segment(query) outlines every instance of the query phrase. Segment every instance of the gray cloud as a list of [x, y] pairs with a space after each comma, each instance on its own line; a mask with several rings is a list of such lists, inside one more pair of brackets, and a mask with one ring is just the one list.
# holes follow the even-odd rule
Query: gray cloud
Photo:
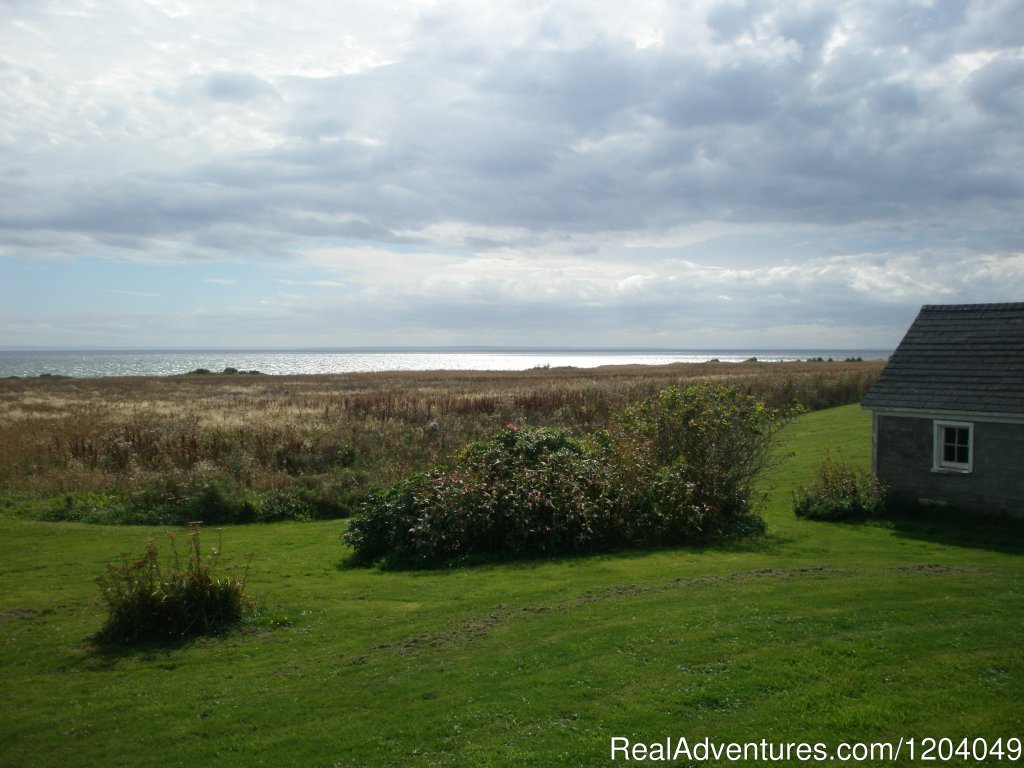
[[1001, 118], [1018, 119], [1024, 114], [1024, 59], [1002, 57], [994, 60], [973, 74], [969, 82], [968, 91], [973, 102], [978, 108]]
[[[912, 303], [1011, 295], [1024, 289], [1016, 259], [1024, 246], [1019, 217], [1024, 190], [1024, 142], [1017, 127], [1024, 101], [1024, 14], [1018, 2], [782, 3], [750, 0], [673, 8], [562, 3], [556, 8], [411, 6], [404, 16], [381, 8], [361, 26], [343, 5], [268, 5], [264, 17], [239, 14], [229, 26], [227, 6], [181, 4], [182, 14], [125, 5], [74, 17], [52, 15], [45, 6], [11, 6], [24, 22], [0, 30], [0, 256], [22, 259], [83, 256], [162, 261], [263, 259], [304, 264], [304, 254], [339, 242], [363, 247], [446, 251], [452, 259], [585, 257], [601, 275], [608, 264], [629, 263], [663, 281], [664, 294], [646, 292], [635, 304], [598, 289], [587, 301], [562, 294], [544, 305], [545, 277], [525, 269], [514, 292], [473, 277], [469, 294], [437, 297], [420, 285], [392, 308], [385, 300], [393, 274], [366, 272], [363, 309], [448, 331], [444, 317], [481, 329], [480, 303], [502, 302], [487, 316], [530, 337], [542, 323], [596, 328], [601, 310], [630, 321], [638, 336], [699, 318], [722, 317], [720, 330], [761, 327], [767, 314], [789, 327], [820, 323], [825, 316], [853, 326], [870, 316], [901, 323]], [[662, 267], [674, 257], [700, 264], [707, 291], [694, 293], [695, 274], [674, 277]], [[119, 12], [135, 22], [123, 44], [103, 24]], [[86, 29], [99, 36], [92, 48], [75, 42]], [[714, 231], [691, 242], [679, 233]], [[869, 266], [856, 280], [851, 262]], [[522, 298], [539, 295], [544, 311]]]
[[265, 98], [276, 98], [277, 94], [273, 86], [263, 79], [247, 73], [223, 72], [214, 72], [204, 78], [204, 90], [207, 96], [214, 101], [231, 102], [241, 102], [258, 101]]

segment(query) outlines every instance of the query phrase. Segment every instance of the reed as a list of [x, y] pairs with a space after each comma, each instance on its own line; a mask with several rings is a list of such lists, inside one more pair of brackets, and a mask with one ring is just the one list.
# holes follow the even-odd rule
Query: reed
[[[809, 410], [858, 401], [881, 370], [881, 362], [729, 363], [537, 369], [521, 372], [432, 372], [246, 377], [225, 375], [88, 379], [9, 379], [0, 381], [0, 505], [35, 510], [39, 517], [119, 522], [165, 521], [182, 523], [208, 513], [197, 499], [215, 498], [220, 521], [347, 515], [370, 488], [388, 485], [429, 466], [449, 462], [462, 445], [488, 437], [507, 423], [560, 427], [579, 434], [606, 427], [612, 413], [670, 386], [704, 382], [734, 385], [776, 407], [799, 405]], [[289, 514], [280, 513], [283, 495], [300, 499]]]

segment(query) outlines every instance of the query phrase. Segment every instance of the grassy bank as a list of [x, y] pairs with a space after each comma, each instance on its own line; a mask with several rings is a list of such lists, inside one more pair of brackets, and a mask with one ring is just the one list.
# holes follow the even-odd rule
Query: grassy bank
[[370, 487], [392, 483], [414, 471], [448, 460], [463, 445], [490, 435], [507, 423], [563, 426], [581, 433], [605, 426], [611, 412], [671, 385], [699, 381], [733, 384], [777, 406], [798, 403], [809, 409], [858, 401], [882, 367], [875, 363], [792, 363], [623, 366], [598, 369], [541, 369], [523, 372], [417, 372], [297, 377], [228, 375], [109, 379], [10, 379], [0, 381], [0, 508], [41, 519], [101, 522], [271, 521], [280, 519], [340, 517], [349, 514]]
[[0, 518], [0, 624], [4, 645], [0, 684], [7, 711], [0, 724], [0, 765], [70, 766], [266, 765], [281, 766], [590, 766], [607, 765], [613, 735], [648, 742], [680, 737], [718, 741], [875, 741], [911, 737], [1020, 737], [1024, 730], [1024, 573], [1020, 527], [922, 518], [867, 525], [825, 524], [796, 519], [790, 511], [790, 490], [811, 477], [825, 450], [856, 464], [868, 461], [871, 419], [854, 406], [807, 414], [787, 429], [780, 450], [786, 461], [767, 479], [769, 537], [753, 543], [717, 548], [636, 553], [420, 573], [347, 570], [338, 534], [343, 522], [231, 527], [224, 532], [225, 557], [257, 552], [250, 585], [268, 604], [263, 627], [185, 646], [108, 655], [92, 652], [85, 640], [103, 622], [94, 578], [107, 560], [165, 530]]

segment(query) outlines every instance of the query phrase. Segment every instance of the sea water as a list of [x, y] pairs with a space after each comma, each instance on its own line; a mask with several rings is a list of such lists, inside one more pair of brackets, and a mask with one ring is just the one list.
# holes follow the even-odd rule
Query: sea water
[[679, 362], [696, 363], [717, 360], [723, 362], [741, 362], [754, 358], [760, 361], [789, 361], [813, 359], [886, 359], [891, 350], [716, 350], [493, 348], [412, 348], [404, 349], [214, 350], [92, 350], [0, 351], [0, 377], [53, 375], [77, 377], [135, 376], [165, 376], [182, 374], [199, 369], [221, 372], [226, 368], [270, 374], [322, 374], [355, 372], [453, 370], [516, 371], [544, 367], [567, 367], [590, 368], [608, 365], [660, 365]]

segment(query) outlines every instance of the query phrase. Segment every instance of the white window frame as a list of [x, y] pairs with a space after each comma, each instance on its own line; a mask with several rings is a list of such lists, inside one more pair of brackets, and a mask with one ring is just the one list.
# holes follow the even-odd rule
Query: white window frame
[[[933, 424], [934, 443], [933, 448], [933, 471], [938, 472], [968, 474], [972, 473], [975, 453], [974, 428], [974, 423], [969, 422], [935, 420]], [[949, 429], [967, 429], [967, 462], [948, 461], [944, 458], [945, 452], [945, 431]]]

